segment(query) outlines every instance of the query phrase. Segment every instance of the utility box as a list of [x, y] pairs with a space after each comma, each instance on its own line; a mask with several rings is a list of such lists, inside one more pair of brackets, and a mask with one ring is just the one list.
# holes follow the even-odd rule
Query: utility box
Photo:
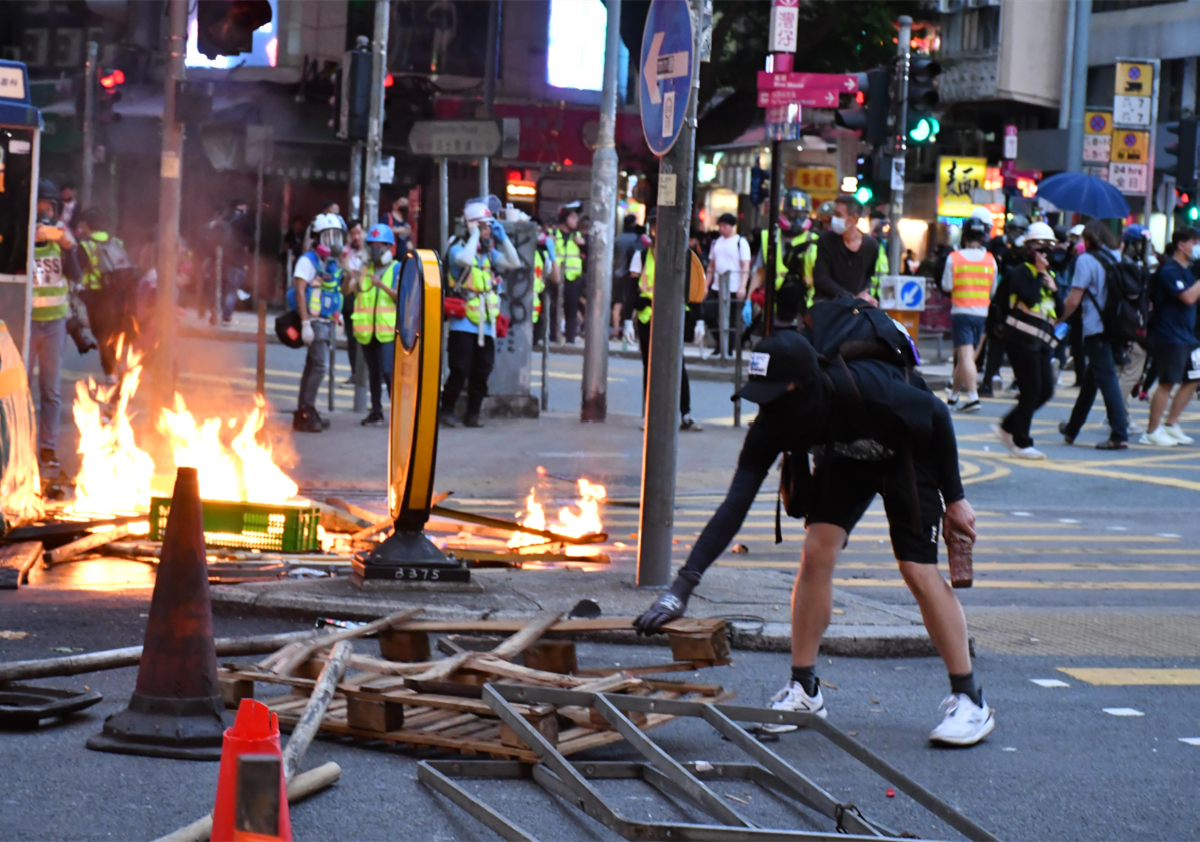
[[925, 309], [927, 279], [919, 276], [899, 275], [889, 275], [881, 277], [879, 306], [906, 329], [914, 342], [918, 339], [920, 315]]
[[23, 360], [28, 360], [30, 318], [32, 310], [34, 271], [34, 235], [36, 220], [36, 199], [39, 176], [40, 140], [43, 123], [41, 111], [31, 105], [28, 75], [24, 64], [0, 59], [0, 319], [6, 326]]

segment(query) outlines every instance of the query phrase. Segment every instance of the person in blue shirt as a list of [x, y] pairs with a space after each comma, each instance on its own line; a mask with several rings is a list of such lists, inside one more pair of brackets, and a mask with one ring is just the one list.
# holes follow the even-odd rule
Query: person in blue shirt
[[1086, 364], [1079, 394], [1069, 420], [1059, 428], [1067, 444], [1072, 444], [1082, 428], [1093, 405], [1098, 391], [1102, 394], [1109, 420], [1111, 437], [1095, 446], [1102, 450], [1119, 450], [1128, 448], [1128, 420], [1121, 392], [1111, 338], [1106, 335], [1101, 315], [1107, 300], [1106, 269], [1121, 259], [1112, 234], [1106, 223], [1100, 220], [1091, 220], [1085, 227], [1083, 236], [1087, 251], [1076, 259], [1071, 281], [1071, 291], [1066, 299], [1059, 323], [1065, 323], [1077, 308], [1082, 307], [1081, 318], [1084, 351]]
[[[1178, 419], [1200, 384], [1200, 345], [1195, 334], [1197, 303], [1200, 298], [1200, 285], [1190, 266], [1200, 255], [1200, 231], [1187, 227], [1175, 228], [1171, 242], [1171, 258], [1164, 261], [1153, 281], [1153, 314], [1150, 335], [1151, 353], [1155, 362], [1159, 383], [1151, 398], [1149, 420], [1146, 433], [1142, 435], [1139, 443], [1164, 446], [1193, 443], [1193, 439], [1184, 433], [1178, 423]], [[1161, 423], [1169, 400], [1171, 405], [1165, 424]], [[1171, 393], [1176, 386], [1180, 386], [1171, 400]]]
[[494, 364], [496, 328], [500, 302], [501, 282], [499, 272], [520, 268], [521, 263], [514, 246], [485, 203], [473, 199], [464, 207], [464, 219], [468, 232], [467, 242], [453, 241], [448, 251], [448, 291], [443, 305], [448, 318], [447, 359], [449, 372], [443, 387], [440, 421], [445, 426], [458, 426], [454, 408], [465, 384], [468, 389], [464, 426], [481, 428], [480, 413], [483, 401], [487, 394], [487, 382]]

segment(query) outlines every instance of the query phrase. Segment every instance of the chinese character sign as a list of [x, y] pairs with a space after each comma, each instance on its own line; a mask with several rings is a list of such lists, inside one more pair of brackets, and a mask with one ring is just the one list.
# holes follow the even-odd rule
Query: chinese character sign
[[774, 5], [771, 10], [769, 37], [769, 51], [774, 52], [795, 52], [797, 48], [798, 8], [794, 6]]
[[974, 205], [973, 196], [975, 190], [983, 187], [986, 175], [987, 163], [985, 158], [946, 156], [939, 158], [938, 203], [938, 214], [946, 216], [969, 216]]

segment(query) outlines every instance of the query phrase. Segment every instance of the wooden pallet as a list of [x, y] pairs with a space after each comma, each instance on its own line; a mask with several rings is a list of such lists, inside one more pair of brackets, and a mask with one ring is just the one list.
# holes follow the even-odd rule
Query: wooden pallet
[[[372, 624], [379, 633], [382, 658], [355, 655], [320, 726], [321, 733], [419, 748], [430, 747], [462, 753], [536, 762], [536, 755], [481, 701], [482, 686], [490, 681], [713, 703], [731, 699], [736, 695], [714, 684], [639, 677], [669, 670], [692, 670], [729, 661], [723, 620], [687, 621], [669, 632], [673, 653], [701, 656], [643, 668], [578, 668], [574, 640], [540, 640], [550, 630], [561, 635], [596, 630], [597, 621], [562, 621], [557, 614], [544, 614], [525, 622], [433, 623], [396, 616]], [[219, 672], [226, 705], [232, 707], [254, 694], [255, 683], [287, 685], [291, 692], [263, 699], [286, 729], [297, 724], [324, 662], [321, 645], [308, 644], [304, 649], [284, 649], [254, 666], [228, 666]], [[515, 708], [564, 754], [572, 754], [624, 739], [593, 709], [518, 704]], [[431, 660], [428, 634], [433, 632], [478, 634], [513, 632], [499, 641], [459, 637], [447, 646], [443, 637], [438, 646], [448, 657]], [[671, 716], [651, 713], [641, 717], [637, 724], [645, 731], [671, 720]], [[629, 628], [629, 620], [605, 620], [604, 630]], [[344, 639], [355, 637], [353, 629], [329, 636]]]

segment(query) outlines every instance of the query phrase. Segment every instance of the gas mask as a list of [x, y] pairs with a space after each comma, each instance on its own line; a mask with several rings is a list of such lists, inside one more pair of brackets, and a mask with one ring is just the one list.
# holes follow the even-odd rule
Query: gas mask
[[373, 264], [381, 267], [385, 267], [391, 263], [393, 256], [389, 247], [385, 244], [377, 244], [373, 243], [369, 245], [370, 259]]
[[320, 232], [319, 239], [320, 244], [326, 246], [333, 257], [340, 257], [344, 249], [345, 232], [336, 228], [329, 228]]
[[833, 232], [839, 235], [843, 234], [847, 229], [847, 218], [835, 216], [830, 219], [830, 227]]

